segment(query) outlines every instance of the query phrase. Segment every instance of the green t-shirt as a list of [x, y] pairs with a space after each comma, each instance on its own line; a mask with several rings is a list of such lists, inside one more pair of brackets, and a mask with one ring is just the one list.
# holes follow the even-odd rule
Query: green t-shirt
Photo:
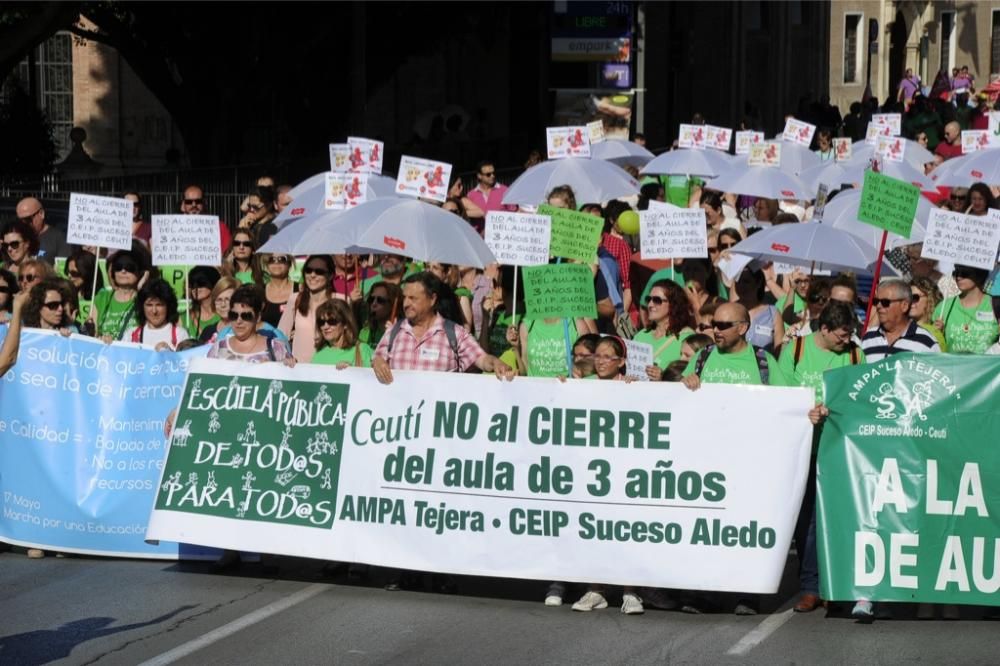
[[[793, 312], [797, 314], [802, 312], [805, 310], [807, 303], [797, 292], [790, 292], [794, 295]], [[783, 313], [785, 309], [787, 301], [787, 294], [777, 301], [776, 306], [780, 313]]]
[[79, 310], [77, 318], [77, 323], [80, 327], [88, 320], [92, 303], [90, 300], [79, 299]]
[[695, 332], [686, 327], [677, 336], [671, 335], [655, 338], [652, 330], [641, 330], [633, 337], [633, 341], [650, 344], [653, 350], [655, 364], [662, 369], [666, 369], [669, 364], [680, 359], [681, 348], [685, 339]]
[[672, 269], [668, 267], [657, 271], [651, 275], [640, 297], [640, 303], [642, 307], [646, 306], [649, 294], [654, 284], [659, 281], [664, 280], [671, 280], [682, 288], [686, 288], [686, 281], [683, 275], [676, 267]]
[[[221, 318], [218, 314], [214, 314], [209, 318], [200, 322], [196, 321], [194, 316], [189, 317], [189, 322], [187, 326], [187, 330], [191, 338], [199, 339], [202, 333], [208, 328], [221, 322]], [[184, 322], [184, 317], [181, 316], [179, 321]]]
[[[795, 341], [784, 346], [778, 364], [783, 378], [789, 385], [810, 388], [814, 390], [817, 401], [823, 401], [823, 372], [852, 365], [852, 355], [849, 350], [839, 353], [821, 349], [816, 343], [816, 332], [800, 338], [802, 346], [801, 355], [798, 364], [794, 362], [795, 350]], [[863, 353], [859, 347], [854, 355], [860, 365], [866, 361]]]
[[505, 313], [503, 314], [498, 314], [495, 322], [490, 332], [488, 342], [490, 348], [486, 351], [491, 355], [499, 357], [508, 350], [512, 348], [506, 337], [508, 328], [513, 324], [513, 317]]
[[135, 302], [134, 298], [126, 302], [119, 302], [113, 296], [113, 289], [109, 287], [98, 292], [95, 297], [97, 312], [96, 332], [98, 337], [109, 335], [116, 340], [122, 340], [127, 332], [137, 325], [134, 308]]
[[701, 179], [691, 178], [685, 175], [667, 175], [662, 177], [667, 202], [679, 207], [687, 208], [690, 202], [691, 194], [693, 188], [702, 184]]
[[315, 364], [334, 365], [341, 363], [346, 363], [351, 366], [355, 366], [357, 353], [355, 347], [360, 351], [360, 358], [361, 362], [359, 367], [370, 368], [372, 359], [374, 352], [368, 345], [359, 341], [356, 345], [346, 349], [336, 348], [328, 346], [324, 347], [315, 353], [310, 362]]
[[976, 308], [966, 308], [961, 305], [960, 296], [950, 297], [938, 305], [933, 314], [933, 320], [944, 320], [944, 336], [947, 342], [949, 353], [984, 353], [991, 345], [997, 341], [1000, 330], [992, 309], [991, 298], [985, 294]]
[[251, 284], [254, 282], [252, 270], [246, 270], [244, 271], [239, 271], [234, 274], [235, 279], [236, 279], [242, 284]]
[[[733, 353], [721, 353], [717, 348], [712, 350], [707, 359], [700, 376], [702, 383], [717, 383], [751, 385], [762, 385], [761, 378], [753, 346], [747, 345], [742, 351]], [[777, 362], [771, 354], [765, 352], [769, 375], [769, 385], [776, 386], [784, 386], [788, 385], [779, 367]], [[683, 374], [687, 376], [694, 373], [700, 353], [693, 356]]]
[[918, 324], [921, 328], [933, 336], [938, 343], [942, 353], [947, 353], [948, 349], [947, 342], [942, 331], [931, 324]]
[[572, 376], [567, 366], [567, 346], [574, 341], [576, 332], [575, 323], [570, 322], [570, 332], [571, 340], [567, 342], [565, 333], [564, 320], [560, 319], [553, 323], [546, 323], [543, 319], [533, 320], [527, 319], [523, 321], [528, 330], [526, 355], [527, 375], [534, 377], [543, 377]]

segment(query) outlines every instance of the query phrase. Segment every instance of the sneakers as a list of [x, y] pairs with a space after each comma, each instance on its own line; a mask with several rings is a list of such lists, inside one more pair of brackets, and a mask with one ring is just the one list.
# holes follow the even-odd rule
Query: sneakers
[[594, 610], [598, 610], [607, 608], [608, 604], [605, 598], [601, 593], [593, 591], [587, 591], [580, 600], [573, 604], [572, 610], [576, 611], [587, 612]]
[[42, 549], [31, 548], [27, 550], [27, 557], [30, 559], [41, 559], [45, 557], [45, 553]]
[[553, 583], [548, 590], [544, 602], [545, 606], [552, 607], [560, 607], [563, 603], [563, 595], [565, 591], [564, 586], [558, 583]]
[[860, 622], [865, 624], [874, 622], [875, 617], [872, 602], [865, 600], [861, 600], [856, 602], [851, 612], [851, 616]]
[[[623, 602], [621, 608], [621, 613], [628, 615], [639, 614], [644, 614], [642, 599], [633, 593], [625, 593], [623, 596]], [[605, 606], [607, 605], [605, 601]]]
[[678, 602], [672, 598], [665, 592], [659, 589], [653, 588], [642, 588], [643, 595], [642, 597], [644, 604], [656, 609], [663, 610], [674, 610], [678, 608]]

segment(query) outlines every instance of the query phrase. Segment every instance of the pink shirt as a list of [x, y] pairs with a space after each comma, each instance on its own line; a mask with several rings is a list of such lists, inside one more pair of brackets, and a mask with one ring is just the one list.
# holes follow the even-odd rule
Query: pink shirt
[[458, 359], [451, 346], [444, 328], [443, 318], [438, 314], [434, 321], [418, 341], [414, 335], [412, 327], [408, 320], [404, 319], [396, 336], [390, 353], [387, 347], [391, 336], [391, 329], [382, 337], [375, 351], [375, 355], [387, 361], [391, 369], [447, 372], [466, 371], [486, 354], [465, 328], [456, 324], [455, 331], [458, 348]]
[[470, 191], [467, 195], [469, 199], [485, 212], [496, 211], [516, 211], [516, 206], [503, 205], [502, 200], [508, 188], [503, 185], [496, 185], [490, 192], [488, 196], [478, 186]]

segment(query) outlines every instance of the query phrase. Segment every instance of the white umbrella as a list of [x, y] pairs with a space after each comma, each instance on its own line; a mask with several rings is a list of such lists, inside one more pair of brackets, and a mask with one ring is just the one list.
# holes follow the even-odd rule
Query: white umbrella
[[811, 192], [817, 192], [820, 185], [825, 184], [831, 189], [839, 189], [842, 185], [853, 183], [847, 175], [848, 169], [843, 162], [826, 161], [807, 169], [798, 176]]
[[586, 158], [567, 158], [546, 161], [531, 167], [513, 182], [503, 198], [503, 203], [509, 205], [536, 205], [544, 203], [549, 192], [556, 187], [567, 185], [571, 187], [578, 203], [593, 202], [603, 202], [620, 197], [639, 193], [639, 183], [620, 167], [603, 160]]
[[274, 234], [258, 249], [259, 253], [289, 254], [299, 256], [312, 254], [308, 240], [320, 228], [332, 224], [336, 217], [345, 211], [339, 210], [331, 210], [320, 214], [312, 215], [307, 218], [297, 218], [286, 223], [278, 232]]
[[678, 174], [709, 177], [717, 176], [727, 171], [733, 161], [731, 157], [726, 153], [712, 149], [677, 149], [657, 156], [640, 171], [641, 174]]
[[622, 139], [607, 139], [603, 142], [591, 145], [591, 158], [605, 160], [620, 166], [632, 165], [638, 167], [642, 167], [655, 158], [654, 154], [643, 147], [631, 141]]
[[992, 148], [949, 159], [930, 174], [936, 185], [954, 187], [968, 187], [976, 182], [983, 182], [989, 185], [1000, 185], [1000, 148]]
[[[918, 170], [906, 162], [894, 162], [886, 160], [882, 160], [879, 173], [901, 181], [912, 184], [924, 191], [936, 191], [936, 186], [930, 177], [925, 175], [922, 170]], [[846, 169], [847, 183], [864, 183], [864, 174], [868, 167], [867, 163], [849, 163]]]
[[[798, 176], [803, 172], [822, 163], [819, 156], [804, 146], [786, 141], [774, 141], [780, 144], [781, 150], [780, 163], [776, 168], [791, 175]], [[734, 166], [748, 166], [749, 154], [740, 156], [732, 162]]]
[[[920, 144], [913, 140], [903, 139], [905, 146], [903, 154], [903, 161], [923, 173], [923, 165], [934, 160], [934, 155]], [[853, 143], [851, 158], [846, 164], [869, 163], [875, 156], [876, 146], [862, 140]]]
[[[858, 214], [862, 193], [858, 189], [842, 191], [827, 203], [824, 209], [822, 223], [847, 231], [877, 247], [881, 244], [882, 229], [858, 220]], [[923, 241], [926, 231], [926, 225], [934, 207], [926, 198], [920, 196], [910, 236], [906, 238], [891, 232], [887, 238], [887, 247], [894, 248]]]
[[[761, 261], [769, 261], [809, 267], [815, 262], [817, 268], [869, 272], [873, 272], [878, 255], [878, 249], [855, 235], [826, 224], [809, 222], [797, 224], [782, 224], [767, 228], [750, 236], [733, 247], [732, 252], [752, 257]], [[887, 263], [883, 262], [883, 271], [895, 272]]]
[[809, 188], [797, 177], [775, 167], [759, 166], [750, 166], [735, 164], [726, 173], [708, 182], [707, 186], [712, 189], [731, 193], [749, 195], [773, 199], [807, 200], [815, 197], [815, 192], [810, 192]]
[[[310, 177], [296, 186], [289, 192], [292, 202], [275, 218], [274, 223], [279, 230], [292, 221], [324, 214], [328, 212], [325, 208], [324, 201], [326, 171]], [[397, 196], [395, 192], [396, 179], [376, 174], [369, 174], [365, 200], [370, 200], [390, 196]]]

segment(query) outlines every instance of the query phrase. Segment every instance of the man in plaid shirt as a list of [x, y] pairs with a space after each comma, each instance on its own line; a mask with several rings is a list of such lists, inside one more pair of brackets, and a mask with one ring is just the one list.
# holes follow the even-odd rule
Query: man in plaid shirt
[[392, 369], [449, 372], [463, 372], [474, 365], [484, 372], [491, 372], [501, 379], [512, 379], [515, 373], [510, 367], [495, 357], [486, 353], [469, 333], [460, 325], [453, 326], [458, 349], [453, 349], [445, 327], [445, 319], [438, 313], [439, 303], [438, 299], [445, 285], [435, 276], [427, 271], [408, 277], [403, 284], [405, 320], [401, 323], [390, 348], [391, 331], [384, 335], [376, 349], [372, 367], [378, 380], [385, 385], [392, 382]]

